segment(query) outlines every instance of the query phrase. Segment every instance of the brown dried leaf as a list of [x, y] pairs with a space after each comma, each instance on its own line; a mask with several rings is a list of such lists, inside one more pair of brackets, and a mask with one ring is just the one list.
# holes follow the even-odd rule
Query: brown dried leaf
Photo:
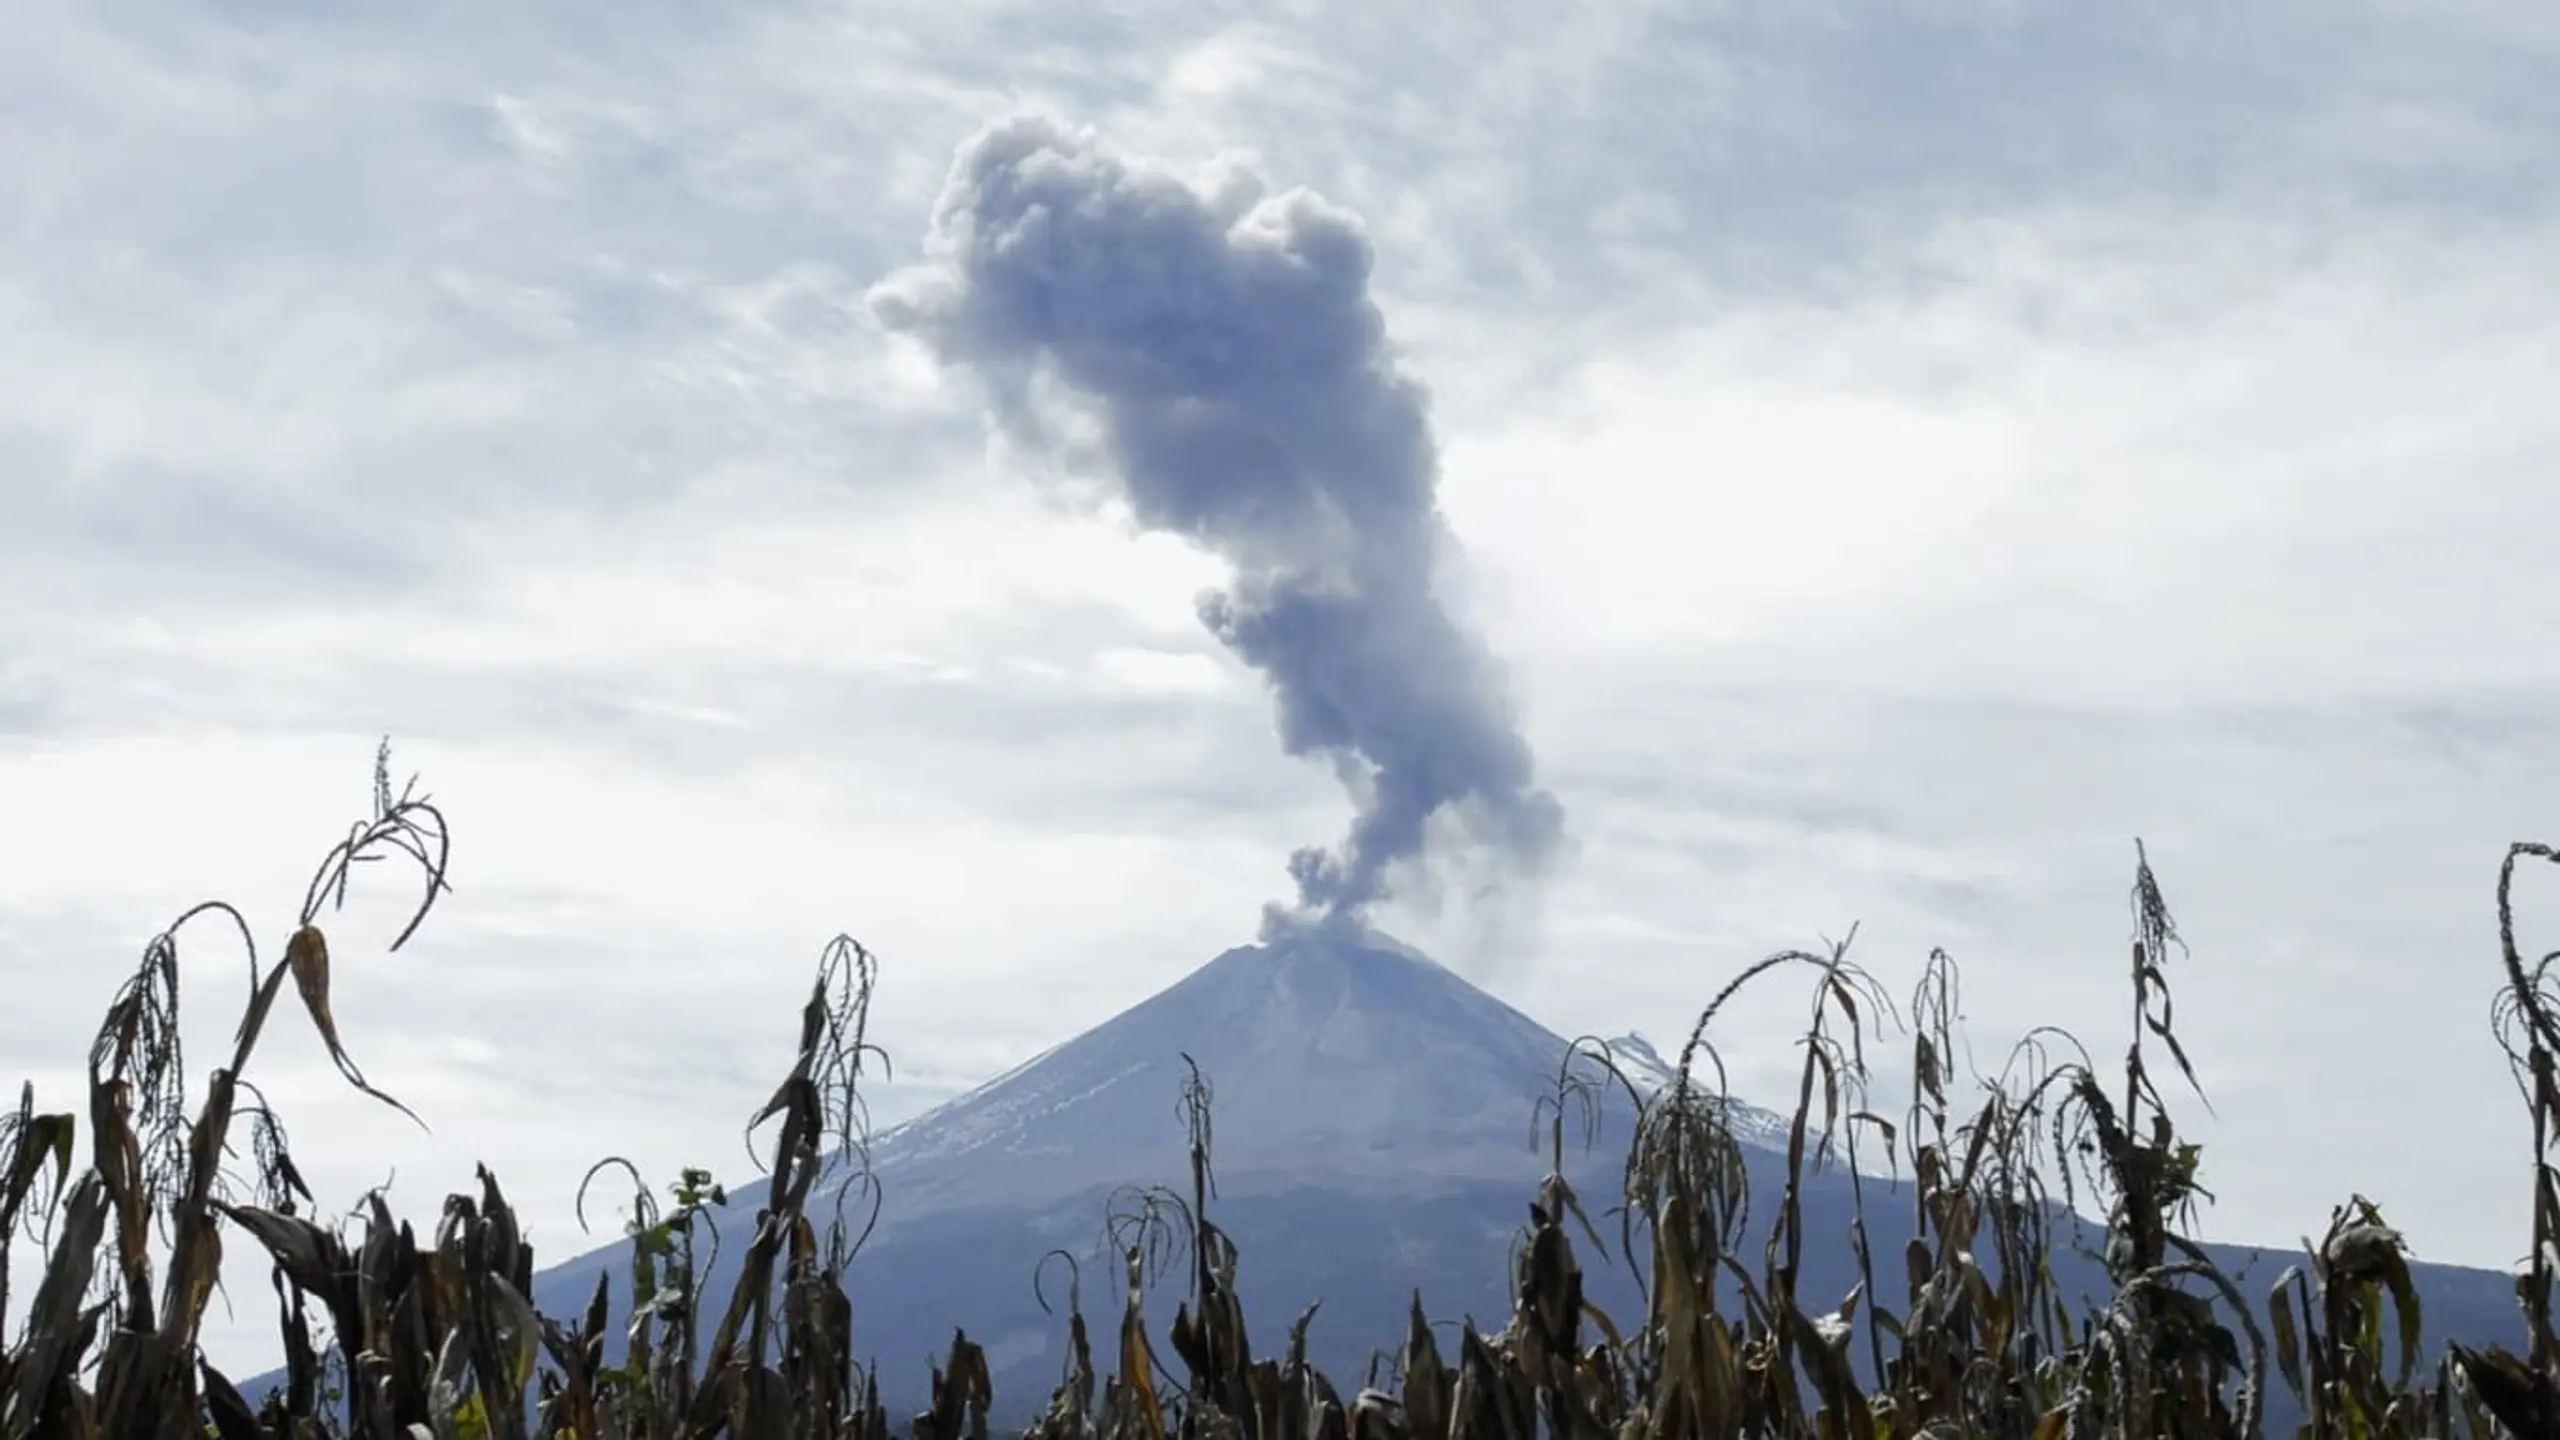
[[288, 944], [285, 958], [301, 998], [340, 1073], [359, 1091], [394, 1108], [424, 1129], [424, 1123], [400, 1101], [370, 1085], [347, 1052], [336, 1027], [329, 1000], [329, 957], [324, 934], [313, 924], [298, 929]]

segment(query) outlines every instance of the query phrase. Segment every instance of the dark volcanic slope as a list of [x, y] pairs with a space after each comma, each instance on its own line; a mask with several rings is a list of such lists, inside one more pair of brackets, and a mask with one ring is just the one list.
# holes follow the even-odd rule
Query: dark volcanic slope
[[1021, 1207], [1120, 1182], [1175, 1179], [1184, 1173], [1184, 1135], [1174, 1113], [1188, 1052], [1214, 1089], [1216, 1160], [1222, 1193], [1234, 1198], [1321, 1181], [1327, 1188], [1406, 1193], [1484, 1181], [1525, 1184], [1538, 1173], [1527, 1141], [1535, 1098], [1550, 1091], [1567, 1042], [1427, 958], [1375, 938], [1356, 945], [1312, 937], [1230, 951], [1149, 1000], [963, 1097], [879, 1137], [873, 1160], [887, 1200], [886, 1224], [981, 1207]]
[[[1401, 1332], [1405, 1305], [1417, 1288], [1438, 1315], [1472, 1313], [1494, 1325], [1505, 1315], [1505, 1257], [1546, 1161], [1530, 1142], [1537, 1097], [1550, 1093], [1568, 1042], [1425, 957], [1383, 938], [1318, 933], [1227, 952], [1159, 994], [960, 1098], [875, 1138], [872, 1163], [884, 1197], [879, 1227], [847, 1279], [857, 1304], [857, 1347], [883, 1360], [883, 1386], [899, 1395], [925, 1378], [925, 1357], [961, 1326], [987, 1346], [1006, 1408], [1040, 1402], [1055, 1378], [1062, 1324], [1037, 1308], [1030, 1277], [1042, 1254], [1061, 1246], [1085, 1259], [1087, 1276], [1107, 1276], [1099, 1245], [1109, 1194], [1121, 1184], [1186, 1184], [1185, 1134], [1176, 1110], [1189, 1053], [1212, 1085], [1218, 1218], [1241, 1244], [1243, 1289], [1257, 1344], [1279, 1344], [1288, 1320], [1320, 1298], [1317, 1355], [1347, 1367]], [[602, 1272], [628, 1273], [619, 1244], [542, 1273], [535, 1298], [547, 1313], [574, 1311]], [[1597, 1146], [1570, 1166], [1602, 1196], [1610, 1195], [1629, 1129], [1622, 1102], [1608, 1113]], [[720, 1220], [733, 1255], [763, 1195], [761, 1186], [739, 1188]], [[1744, 1128], [1770, 1134], [1777, 1122], [1753, 1111]], [[1641, 1079], [1651, 1052], [1628, 1056]]]

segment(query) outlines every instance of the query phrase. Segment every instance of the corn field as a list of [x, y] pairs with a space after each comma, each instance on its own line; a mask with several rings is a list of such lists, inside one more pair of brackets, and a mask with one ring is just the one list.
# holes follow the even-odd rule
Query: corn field
[[[2404, 1244], [2369, 1201], [2353, 1196], [2267, 1290], [2248, 1294], [2191, 1236], [2200, 1151], [2179, 1138], [2171, 1100], [2202, 1093], [2171, 1021], [2171, 963], [2184, 953], [2155, 876], [2137, 848], [2129, 1034], [2120, 1065], [2103, 1066], [2060, 1030], [2030, 1033], [1992, 1076], [1957, 1075], [1957, 966], [1935, 952], [1903, 1005], [1840, 948], [1774, 955], [1744, 969], [1700, 1013], [1667, 1086], [1638, 1088], [1595, 1041], [1576, 1042], [1531, 1119], [1551, 1162], [1513, 1256], [1508, 1324], [1487, 1334], [1469, 1322], [1446, 1349], [1417, 1298], [1394, 1365], [1348, 1392], [1306, 1359], [1306, 1319], [1259, 1358], [1244, 1329], [1235, 1243], [1216, 1221], [1211, 1089], [1196, 1065], [1182, 1097], [1190, 1173], [1176, 1184], [1123, 1191], [1103, 1224], [1116, 1265], [1096, 1337], [1070, 1255], [1059, 1310], [1068, 1363], [1029, 1434], [1044, 1440], [1554, 1440], [2262, 1437], [2279, 1386], [2304, 1437], [2560, 1437], [2560, 1344], [2551, 1325], [2553, 1268], [2560, 1263], [2560, 988], [2518, 949], [2509, 895], [2520, 864], [2560, 860], [2551, 847], [2515, 844], [2496, 875], [2501, 955], [2491, 1019], [2531, 1122], [2532, 1249], [2516, 1281], [2520, 1348], [2428, 1347]], [[688, 1170], [663, 1208], [627, 1162], [600, 1162], [633, 1186], [627, 1329], [608, 1346], [609, 1276], [579, 1315], [539, 1315], [530, 1301], [535, 1258], [494, 1175], [447, 1201], [430, 1237], [397, 1220], [375, 1192], [337, 1229], [320, 1224], [279, 1122], [245, 1074], [287, 983], [348, 1085], [395, 1108], [355, 1064], [331, 1014], [331, 943], [321, 924], [364, 861], [403, 860], [421, 887], [396, 951], [444, 894], [449, 832], [431, 800], [389, 784], [388, 745], [376, 757], [372, 808], [319, 864], [280, 956], [262, 968], [249, 918], [220, 901], [190, 909], [148, 944], [96, 1032], [80, 1109], [44, 1110], [30, 1086], [0, 1122], [0, 1325], [0, 1439], [871, 1440], [986, 1436], [993, 1404], [985, 1355], [962, 1333], [932, 1370], [929, 1407], [893, 1422], [854, 1346], [859, 1297], [843, 1281], [868, 1228], [810, 1207], [821, 1168], [864, 1164], [863, 1081], [882, 1054], [865, 1033], [877, 962], [845, 936], [823, 950], [791, 1067], [751, 1122], [769, 1136], [770, 1192], [718, 1313], [693, 1303], [718, 1256], [697, 1250], [697, 1219], [726, 1195]], [[1707, 1032], [1737, 993], [1793, 978], [1811, 998], [1779, 1194], [1753, 1196]], [[287, 1378], [255, 1407], [200, 1351], [199, 1333], [226, 1244], [269, 1257]], [[177, 1042], [179, 930], [220, 925], [249, 953], [254, 985], [229, 1055], [192, 1098]], [[1813, 1166], [1871, 1173], [1886, 1159], [1908, 1175], [1915, 1237], [1900, 1254], [1870, 1254], [1863, 1209], [1847, 1234], [1807, 1235], [1799, 1190]], [[1639, 1114], [1617, 1196], [1583, 1197], [1564, 1180], [1567, 1118], [1616, 1090]], [[2067, 1207], [2103, 1220], [2107, 1298], [2068, 1302], [2054, 1280], [2052, 1223]], [[1806, 1246], [1848, 1246], [1862, 1280], [1844, 1300], [1798, 1292]], [[1628, 1265], [1641, 1281], [1641, 1313], [1605, 1314], [1582, 1293], [1585, 1260]], [[1907, 1047], [1910, 1105], [1889, 1117], [1867, 1103], [1888, 1035]], [[1181, 1298], [1160, 1332], [1143, 1302], [1159, 1277], [1179, 1279]], [[8, 1255], [22, 1236], [40, 1264], [14, 1301]], [[1744, 1240], [1756, 1204], [1767, 1212], [1763, 1243]]]

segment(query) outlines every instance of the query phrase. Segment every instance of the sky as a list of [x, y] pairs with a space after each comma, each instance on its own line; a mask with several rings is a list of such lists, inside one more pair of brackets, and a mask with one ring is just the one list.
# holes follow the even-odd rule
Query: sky
[[[0, 1073], [68, 1109], [97, 1016], [152, 934], [200, 898], [234, 900], [278, 955], [313, 864], [367, 807], [377, 737], [449, 813], [453, 891], [409, 947], [386, 956], [409, 878], [379, 867], [332, 929], [335, 1011], [354, 1058], [425, 1130], [349, 1091], [305, 1024], [273, 1026], [253, 1066], [326, 1204], [380, 1183], [420, 1217], [489, 1162], [551, 1257], [583, 1249], [571, 1203], [596, 1158], [747, 1174], [738, 1126], [785, 1069], [813, 963], [839, 931], [880, 954], [878, 1121], [912, 1116], [1167, 985], [1315, 889], [1290, 864], [1390, 806], [1320, 728], [1287, 734], [1287, 667], [1204, 623], [1203, 593], [1254, 600], [1313, 561], [1181, 515], [1122, 474], [1140, 411], [1004, 397], [1036, 364], [1138, 386], [1068, 334], [923, 303], [937, 276], [1050, 313], [957, 250], [967, 155], [1009, 125], [1240, 226], [1234, 244], [1334, 246], [1427, 453], [1400, 462], [1425, 606], [1497, 763], [1451, 790], [1483, 801], [1369, 914], [1558, 1031], [1676, 1037], [1727, 975], [1764, 952], [1836, 939], [1900, 994], [1934, 945], [1957, 957], [1977, 1062], [2044, 1022], [2121, 1053], [2136, 836], [2190, 944], [2170, 978], [2212, 1110], [2171, 1092], [2204, 1156], [2211, 1236], [2289, 1244], [2363, 1192], [2432, 1260], [2506, 1267], [2525, 1248], [2527, 1127], [2486, 1027], [2497, 967], [2492, 885], [2509, 841], [2560, 836], [2555, 740], [2560, 342], [2560, 26], [2542, 4], [1645, 3], [1407, 9], [1356, 4], [461, 4], [375, 15], [266, 4], [29, 0], [0, 66]], [[1805, 995], [1768, 991], [1715, 1032], [1743, 1094], [1782, 1100]], [[183, 934], [192, 1069], [227, 1041], [245, 968], [234, 940]], [[262, 1356], [273, 1331], [252, 1269], [215, 1356]], [[2524, 882], [2525, 940], [2560, 933], [2560, 876]]]

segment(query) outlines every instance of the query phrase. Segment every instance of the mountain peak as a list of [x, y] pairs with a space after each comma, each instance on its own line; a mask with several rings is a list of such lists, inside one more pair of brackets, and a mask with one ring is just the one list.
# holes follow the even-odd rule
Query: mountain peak
[[889, 1226], [903, 1215], [1051, 1200], [1103, 1185], [1177, 1180], [1186, 1172], [1185, 1136], [1176, 1110], [1187, 1053], [1210, 1085], [1221, 1192], [1237, 1194], [1307, 1185], [1416, 1187], [1491, 1179], [1533, 1180], [1538, 1164], [1529, 1142], [1533, 1109], [1565, 1057], [1567, 1042], [1416, 950], [1378, 933], [1325, 925], [1226, 951], [1158, 994], [961, 1097], [877, 1137], [871, 1154]]

